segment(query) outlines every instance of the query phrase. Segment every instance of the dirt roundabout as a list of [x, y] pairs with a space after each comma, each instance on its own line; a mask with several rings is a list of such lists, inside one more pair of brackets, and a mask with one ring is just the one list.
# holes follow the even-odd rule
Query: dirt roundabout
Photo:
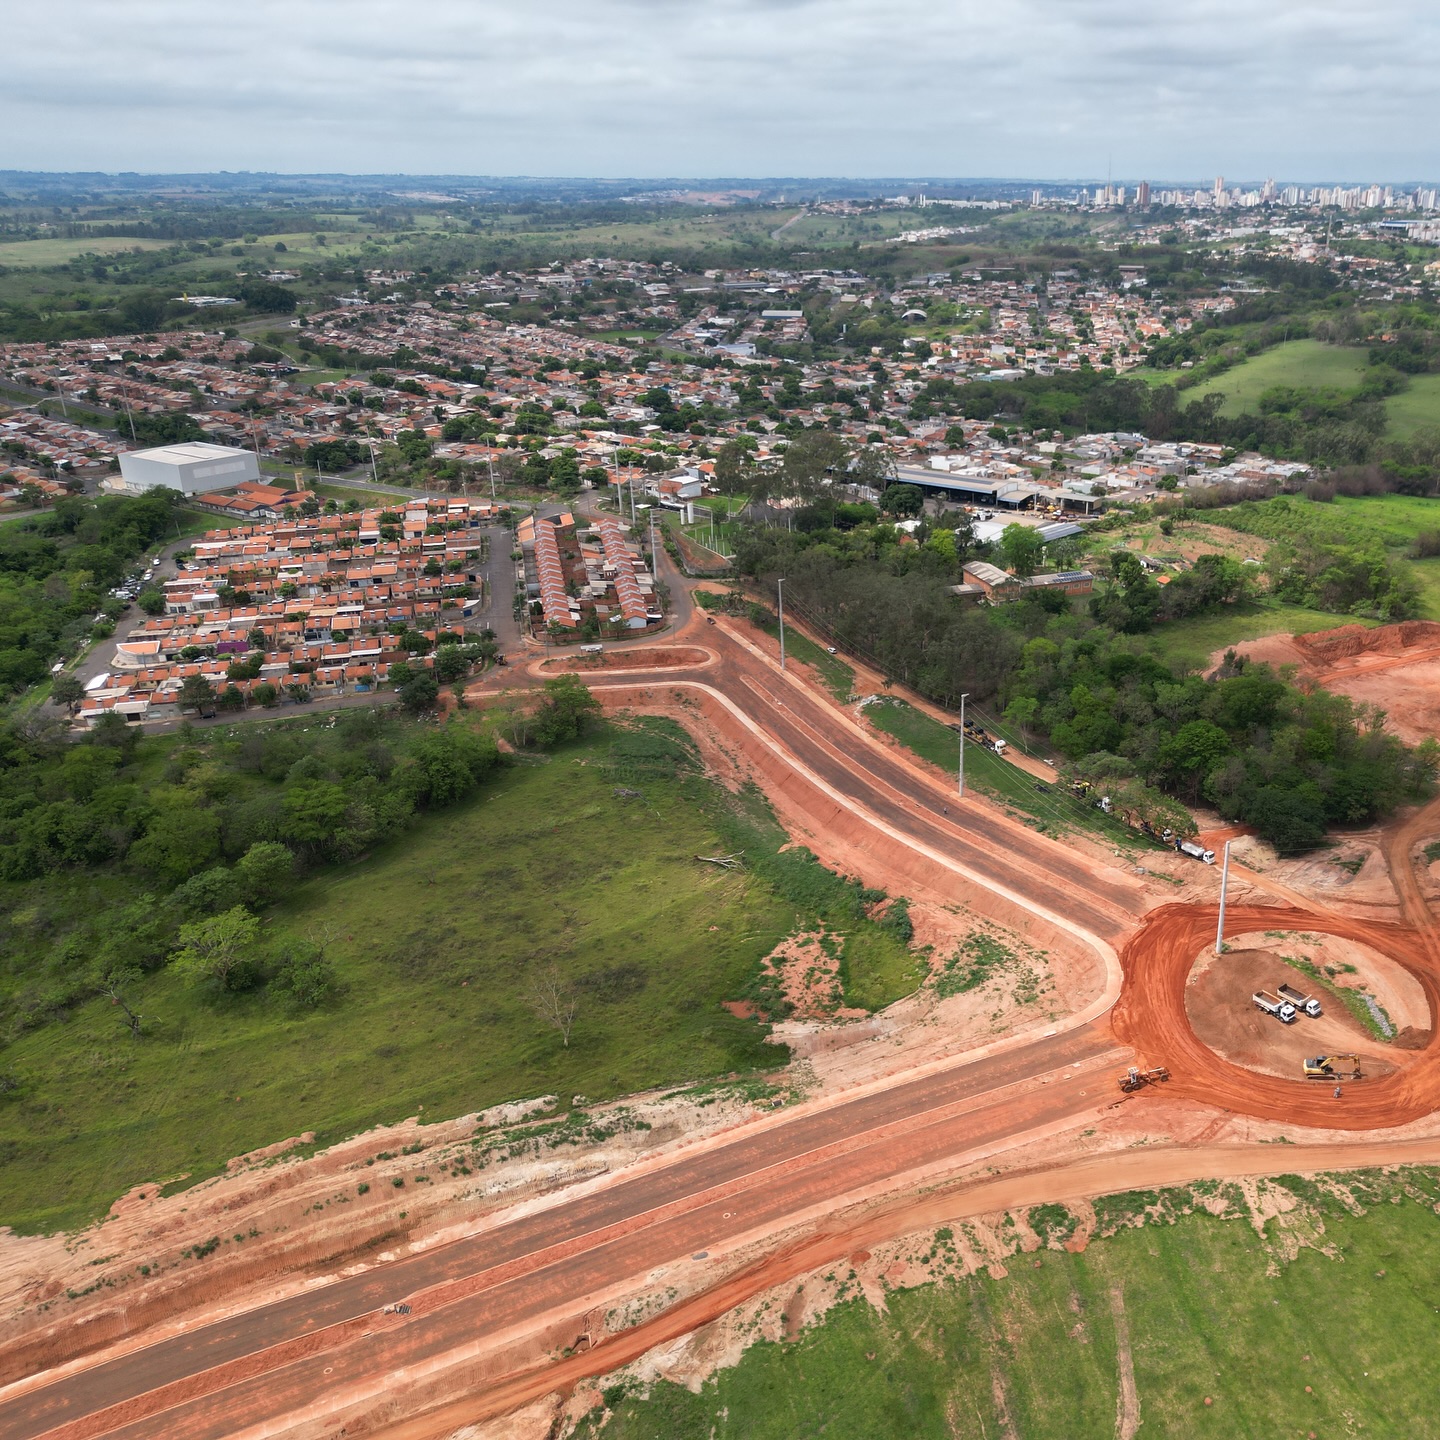
[[[1117, 1037], [1133, 1045], [1146, 1062], [1170, 1068], [1172, 1092], [1249, 1117], [1349, 1130], [1388, 1129], [1416, 1120], [1440, 1108], [1440, 1045], [1432, 1032], [1424, 1048], [1403, 1062], [1396, 1050], [1382, 1057], [1371, 1039], [1368, 1052], [1390, 1068], [1382, 1075], [1378, 1064], [1364, 1082], [1349, 1089], [1343, 1106], [1337, 1106], [1328, 1090], [1301, 1079], [1281, 1078], [1302, 1050], [1313, 1052], [1323, 1032], [1316, 1029], [1285, 1039], [1256, 1028], [1244, 1011], [1257, 978], [1278, 982], [1288, 968], [1262, 950], [1242, 950], [1231, 965], [1213, 965], [1196, 981], [1192, 1013], [1188, 985], [1198, 956], [1214, 942], [1215, 907], [1168, 905], [1148, 914], [1121, 954], [1126, 979], [1111, 1019]], [[1249, 905], [1231, 907], [1227, 915], [1227, 937], [1279, 931], [1304, 932], [1332, 936], [1370, 947], [1405, 972], [1419, 988], [1431, 1016], [1440, 1013], [1440, 970], [1431, 936], [1408, 926], [1360, 920], [1330, 912]], [[1346, 1039], [1345, 1050], [1363, 1049], [1334, 1013], [1324, 1034]], [[1218, 1044], [1213, 1049], [1191, 1023], [1195, 1012]], [[1284, 1028], [1252, 1007], [1250, 1014], [1278, 1030]], [[1223, 1056], [1249, 1056], [1250, 1069]]]

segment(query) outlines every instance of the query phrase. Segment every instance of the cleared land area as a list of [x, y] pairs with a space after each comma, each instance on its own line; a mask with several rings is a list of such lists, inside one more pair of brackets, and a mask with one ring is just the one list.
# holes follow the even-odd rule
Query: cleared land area
[[[830, 1274], [851, 1295], [821, 1323], [755, 1345], [739, 1362], [691, 1389], [663, 1380], [644, 1388], [622, 1376], [601, 1383], [613, 1415], [585, 1422], [579, 1434], [633, 1440], [664, 1434], [677, 1440], [776, 1439], [823, 1433], [828, 1437], [1014, 1435], [1028, 1440], [1166, 1436], [1426, 1434], [1432, 1429], [1440, 1324], [1428, 1282], [1440, 1260], [1439, 1183], [1433, 1170], [1261, 1181], [1250, 1204], [1234, 1183], [1112, 1195], [1093, 1202], [1098, 1237], [1077, 1255], [1058, 1246], [1083, 1225], [1079, 1214], [1056, 1204], [1030, 1210], [1027, 1222], [1051, 1248], [1014, 1256], [998, 1275], [963, 1264], [975, 1241], [970, 1225], [941, 1230], [913, 1248], [938, 1282], [903, 1291], [869, 1281], [888, 1307], [882, 1313], [860, 1296], [855, 1265], [841, 1261]], [[799, 1288], [775, 1296], [804, 1314]]]

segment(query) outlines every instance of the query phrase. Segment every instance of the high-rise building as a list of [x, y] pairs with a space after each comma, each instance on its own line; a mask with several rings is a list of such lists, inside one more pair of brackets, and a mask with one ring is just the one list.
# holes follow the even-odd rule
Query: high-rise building
[[1225, 190], [1224, 177], [1220, 175], [1216, 175], [1212, 189], [1212, 194], [1216, 201], [1219, 201]]
[[1150, 186], [1148, 181], [1141, 181], [1137, 187], [1136, 196], [1136, 206], [1141, 209], [1148, 208], [1150, 204]]

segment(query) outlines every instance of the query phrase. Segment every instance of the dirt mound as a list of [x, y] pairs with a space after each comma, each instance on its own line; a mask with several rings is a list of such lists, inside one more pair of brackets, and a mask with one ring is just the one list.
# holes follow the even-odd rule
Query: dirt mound
[[1354, 625], [1292, 637], [1293, 643], [1309, 661], [1320, 666], [1328, 666], [1342, 660], [1366, 654], [1382, 654], [1397, 655], [1413, 647], [1440, 648], [1440, 622], [1416, 620], [1375, 628]]
[[581, 671], [680, 668], [691, 667], [705, 664], [713, 658], [709, 652], [698, 647], [687, 646], [647, 647], [643, 649], [612, 651], [591, 655], [574, 654], [552, 657], [543, 661], [539, 668], [548, 671]]

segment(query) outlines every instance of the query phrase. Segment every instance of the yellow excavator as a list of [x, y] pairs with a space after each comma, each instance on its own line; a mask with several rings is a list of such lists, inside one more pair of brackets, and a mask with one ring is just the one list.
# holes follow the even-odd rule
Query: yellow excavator
[[1303, 1072], [1306, 1079], [1325, 1081], [1356, 1080], [1362, 1078], [1358, 1055], [1352, 1054], [1323, 1055], [1303, 1060]]

